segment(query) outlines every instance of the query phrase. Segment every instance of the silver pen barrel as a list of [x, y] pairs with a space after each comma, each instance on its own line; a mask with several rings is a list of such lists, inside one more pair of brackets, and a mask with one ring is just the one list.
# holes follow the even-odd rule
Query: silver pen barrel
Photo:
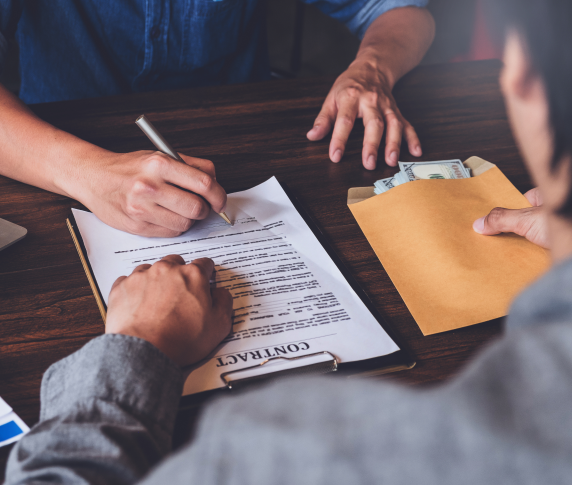
[[154, 126], [145, 115], [142, 115], [137, 118], [136, 123], [155, 146], [158, 150], [181, 162], [185, 163], [178, 154], [157, 130]]
[[[141, 115], [136, 119], [136, 123], [159, 151], [182, 163], [186, 163], [179, 155], [163, 137], [145, 115]], [[218, 215], [229, 224], [232, 225], [231, 221], [225, 213], [222, 212]]]

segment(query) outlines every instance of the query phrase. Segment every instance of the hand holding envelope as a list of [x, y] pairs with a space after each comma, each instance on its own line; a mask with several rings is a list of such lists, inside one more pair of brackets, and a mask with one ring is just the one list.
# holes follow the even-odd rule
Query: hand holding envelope
[[502, 234], [493, 237], [480, 235], [473, 230], [473, 222], [497, 207], [519, 209], [532, 206], [527, 199], [515, 188], [495, 165], [473, 156], [463, 164], [473, 172], [472, 178], [421, 180], [397, 186], [375, 197], [372, 188], [350, 189], [347, 204], [424, 335], [447, 331], [505, 316], [513, 297], [549, 267], [549, 255], [544, 249], [515, 234]]

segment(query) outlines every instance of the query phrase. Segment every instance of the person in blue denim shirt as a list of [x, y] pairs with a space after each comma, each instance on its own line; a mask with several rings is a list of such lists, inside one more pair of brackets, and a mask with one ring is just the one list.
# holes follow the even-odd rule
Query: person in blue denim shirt
[[[15, 36], [20, 48], [21, 87], [18, 100], [0, 85], [0, 174], [77, 199], [108, 225], [139, 235], [169, 237], [187, 230], [195, 220], [205, 218], [211, 207], [218, 213], [225, 209], [226, 193], [216, 181], [214, 167], [210, 161], [182, 155], [187, 165], [180, 164], [161, 154], [148, 151], [120, 154], [102, 149], [59, 130], [35, 117], [24, 104], [186, 87], [259, 81], [269, 78], [263, 0], [100, 0], [96, 2], [85, 0], [0, 0], [0, 70], [7, 47], [6, 39]], [[306, 0], [345, 25], [363, 40], [355, 60], [335, 82], [308, 136], [309, 140], [320, 140], [332, 131], [329, 153], [332, 162], [340, 162], [355, 118], [362, 118], [365, 128], [362, 159], [365, 168], [374, 170], [383, 133], [387, 131], [384, 159], [389, 165], [396, 166], [403, 136], [412, 155], [421, 156], [421, 145], [413, 127], [403, 118], [391, 94], [394, 83], [421, 60], [434, 37], [434, 21], [425, 7], [429, 0]]]

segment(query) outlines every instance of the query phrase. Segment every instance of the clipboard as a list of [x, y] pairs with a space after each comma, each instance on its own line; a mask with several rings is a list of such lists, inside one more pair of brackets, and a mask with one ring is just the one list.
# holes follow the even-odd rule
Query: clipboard
[[[411, 351], [401, 340], [388, 322], [383, 318], [370, 299], [354, 278], [333, 248], [332, 244], [287, 185], [279, 182], [295, 208], [351, 287], [380, 325], [401, 350], [379, 357], [353, 362], [339, 362], [331, 352], [321, 352], [291, 357], [280, 356], [269, 358], [254, 366], [222, 373], [220, 377], [225, 387], [181, 397], [181, 408], [193, 407], [200, 404], [210, 397], [237, 389], [241, 389], [286, 376], [335, 373], [348, 377], [370, 377], [413, 368], [416, 364]], [[103, 298], [87, 256], [87, 251], [72, 212], [66, 222], [105, 325], [107, 307]]]

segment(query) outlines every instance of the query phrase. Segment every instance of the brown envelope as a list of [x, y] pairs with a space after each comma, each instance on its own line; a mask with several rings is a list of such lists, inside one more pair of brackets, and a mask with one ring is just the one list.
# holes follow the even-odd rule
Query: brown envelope
[[511, 234], [485, 236], [475, 233], [472, 228], [473, 221], [487, 214], [495, 207], [516, 208], [531, 207], [528, 202], [495, 165], [473, 156], [464, 163], [473, 170], [473, 178], [457, 180], [421, 180], [398, 186], [383, 194], [373, 196], [373, 188], [349, 189], [348, 205], [361, 228], [424, 335], [442, 332], [490, 320], [506, 315], [511, 302], [518, 293], [546, 270], [551, 262], [548, 252], [518, 236]]

